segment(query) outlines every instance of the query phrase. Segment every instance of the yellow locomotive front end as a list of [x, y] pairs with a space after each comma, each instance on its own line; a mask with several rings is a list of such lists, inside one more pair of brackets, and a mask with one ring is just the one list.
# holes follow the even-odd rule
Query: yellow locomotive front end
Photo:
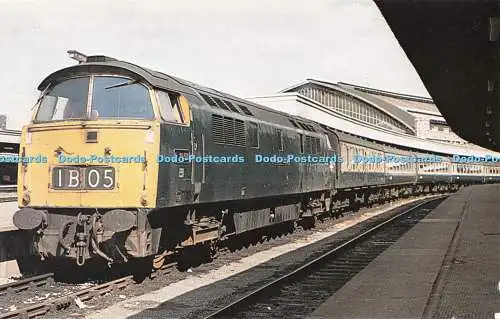
[[160, 139], [158, 114], [154, 91], [148, 84], [129, 74], [82, 72], [82, 68], [77, 68], [77, 72], [61, 73], [46, 80], [31, 123], [23, 128], [18, 177], [18, 198], [20, 209], [14, 216], [14, 222], [17, 227], [35, 233], [33, 250], [42, 257], [61, 257], [74, 258], [80, 266], [95, 253], [110, 262], [116, 261], [116, 256], [125, 261], [129, 256], [142, 257], [152, 254], [150, 230], [144, 220], [143, 212], [155, 207], [158, 175], [157, 155]]

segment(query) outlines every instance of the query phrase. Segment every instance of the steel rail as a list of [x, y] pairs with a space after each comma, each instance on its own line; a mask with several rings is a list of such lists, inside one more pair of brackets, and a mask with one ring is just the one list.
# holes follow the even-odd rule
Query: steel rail
[[[129, 275], [101, 284], [87, 288], [74, 292], [69, 293], [60, 297], [50, 300], [46, 300], [40, 303], [16, 310], [1, 314], [0, 315], [0, 319], [27, 318], [35, 318], [45, 315], [50, 312], [60, 311], [69, 307], [73, 304], [77, 304], [77, 300], [84, 302], [111, 292], [124, 289], [128, 286], [135, 284], [134, 275]], [[171, 263], [162, 267], [158, 272], [164, 274], [175, 265], [175, 263]], [[46, 276], [51, 274], [46, 274], [36, 277]], [[33, 278], [28, 278], [27, 281]]]
[[239, 306], [244, 304], [250, 299], [255, 297], [264, 291], [278, 285], [296, 275], [303, 272], [320, 263], [327, 258], [343, 249], [355, 244], [359, 241], [365, 238], [381, 228], [414, 211], [425, 205], [427, 205], [433, 202], [447, 197], [449, 195], [445, 195], [427, 199], [425, 199], [421, 202], [390, 218], [374, 226], [351, 239], [339, 245], [327, 252], [314, 259], [291, 271], [247, 293], [243, 296], [211, 313], [207, 316], [203, 317], [205, 319], [213, 318], [224, 313], [228, 313]]
[[45, 274], [39, 275], [11, 282], [6, 284], [0, 285], [0, 296], [10, 293], [16, 293], [27, 290], [31, 288], [44, 286], [52, 281], [55, 273], [47, 273]]

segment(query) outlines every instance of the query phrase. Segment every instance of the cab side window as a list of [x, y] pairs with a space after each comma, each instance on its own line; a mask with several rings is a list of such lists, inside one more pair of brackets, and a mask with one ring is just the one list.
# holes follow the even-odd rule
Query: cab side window
[[[170, 93], [163, 91], [157, 91], [157, 95], [160, 108], [160, 113], [162, 118], [166, 121], [178, 123], [185, 124], [189, 123], [189, 111], [188, 104], [187, 100], [178, 94], [174, 93]], [[184, 101], [185, 107], [182, 106], [182, 101]]]

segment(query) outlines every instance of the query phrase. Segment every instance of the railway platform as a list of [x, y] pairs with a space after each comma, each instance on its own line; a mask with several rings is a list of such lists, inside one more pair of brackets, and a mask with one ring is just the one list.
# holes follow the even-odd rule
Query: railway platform
[[[17, 226], [16, 228], [13, 223], [13, 219], [12, 219], [14, 214], [18, 209], [17, 201], [7, 201], [5, 202], [0, 202], [0, 232], [3, 232], [17, 230]], [[2, 198], [0, 194], [0, 199]]]
[[500, 318], [500, 212], [500, 185], [479, 185], [466, 188], [452, 195], [388, 249], [379, 256], [311, 314], [308, 319], [357, 318], [455, 318]]
[[0, 193], [0, 284], [6, 283], [9, 277], [18, 275], [20, 271], [18, 263], [18, 259], [23, 257], [26, 253], [26, 244], [28, 244], [28, 238], [19, 233], [17, 228], [13, 223], [12, 217], [18, 209], [17, 201], [11, 199], [14, 195], [6, 193]]

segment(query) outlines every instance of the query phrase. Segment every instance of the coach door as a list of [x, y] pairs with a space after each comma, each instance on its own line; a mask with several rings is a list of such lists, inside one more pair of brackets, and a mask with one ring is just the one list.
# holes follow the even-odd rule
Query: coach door
[[329, 152], [328, 156], [333, 156], [333, 154], [336, 158], [336, 162], [334, 163], [333, 172], [331, 172], [335, 175], [332, 179], [333, 185], [335, 188], [337, 184], [338, 186], [338, 181], [340, 174], [340, 169], [339, 171], [340, 165], [339, 161], [340, 155], [340, 146], [338, 136], [330, 132], [327, 132], [328, 142], [332, 148], [327, 151]]

